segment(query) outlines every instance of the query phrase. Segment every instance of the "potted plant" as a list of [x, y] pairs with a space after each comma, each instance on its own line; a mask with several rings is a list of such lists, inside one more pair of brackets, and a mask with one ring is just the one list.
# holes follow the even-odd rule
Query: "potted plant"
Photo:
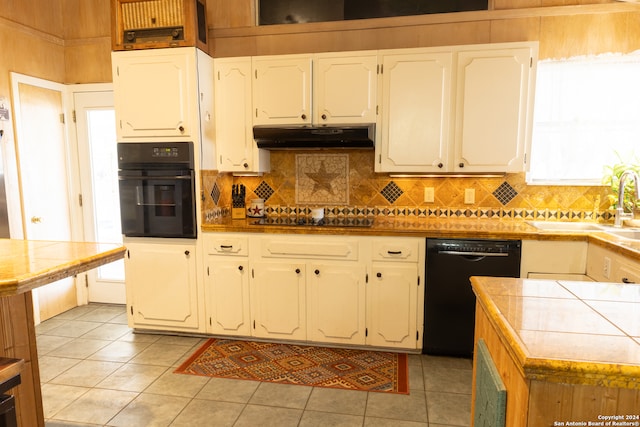
[[[640, 176], [640, 162], [635, 156], [630, 163], [623, 161], [618, 154], [619, 162], [613, 165], [605, 166], [603, 179], [602, 183], [610, 187], [611, 193], [607, 195], [612, 210], [618, 208], [618, 194], [621, 174], [627, 170], [633, 170]], [[625, 211], [634, 212], [640, 207], [640, 201], [635, 199], [635, 184], [633, 179], [626, 181], [623, 202]]]

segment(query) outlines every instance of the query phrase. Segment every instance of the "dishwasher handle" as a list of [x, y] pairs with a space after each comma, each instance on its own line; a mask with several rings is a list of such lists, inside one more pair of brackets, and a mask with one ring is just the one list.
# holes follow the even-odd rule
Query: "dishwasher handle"
[[507, 257], [511, 254], [502, 252], [498, 253], [486, 252], [475, 252], [455, 251], [440, 251], [437, 253], [447, 255], [468, 256], [491, 257]]

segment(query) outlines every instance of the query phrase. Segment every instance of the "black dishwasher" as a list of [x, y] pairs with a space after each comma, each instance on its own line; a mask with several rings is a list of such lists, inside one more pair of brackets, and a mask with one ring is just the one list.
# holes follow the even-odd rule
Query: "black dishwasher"
[[473, 276], [520, 277], [521, 244], [520, 240], [442, 239], [427, 239], [425, 299], [425, 319], [423, 339], [423, 353], [464, 357], [471, 357], [473, 352], [475, 317], [475, 296], [472, 290], [469, 278]]

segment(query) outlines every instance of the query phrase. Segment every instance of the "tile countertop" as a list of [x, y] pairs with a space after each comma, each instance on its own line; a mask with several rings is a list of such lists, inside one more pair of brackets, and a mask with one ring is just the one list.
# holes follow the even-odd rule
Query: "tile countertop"
[[605, 247], [640, 262], [640, 240], [635, 241], [621, 238], [599, 231], [595, 232], [547, 231], [540, 230], [524, 221], [492, 219], [480, 219], [396, 218], [381, 218], [376, 217], [371, 227], [296, 226], [286, 225], [256, 225], [257, 218], [238, 219], [224, 218], [202, 225], [203, 232], [244, 232], [294, 234], [362, 235], [446, 238], [510, 239], [553, 240], [583, 240]]
[[14, 295], [25, 292], [60, 279], [84, 272], [119, 259], [123, 258], [126, 248], [113, 244], [106, 244], [83, 242], [42, 241], [7, 239], [0, 239], [0, 296]]
[[622, 388], [640, 389], [640, 284], [602, 283], [480, 277], [472, 277], [471, 281], [478, 302], [483, 308], [489, 320], [496, 329], [500, 339], [525, 378], [554, 382]]

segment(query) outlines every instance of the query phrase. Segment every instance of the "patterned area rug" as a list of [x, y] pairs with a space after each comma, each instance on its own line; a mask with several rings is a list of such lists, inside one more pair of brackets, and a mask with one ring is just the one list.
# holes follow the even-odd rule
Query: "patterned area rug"
[[409, 394], [407, 354], [400, 353], [308, 346], [211, 338], [174, 372], [177, 373], [226, 378], [344, 389]]

